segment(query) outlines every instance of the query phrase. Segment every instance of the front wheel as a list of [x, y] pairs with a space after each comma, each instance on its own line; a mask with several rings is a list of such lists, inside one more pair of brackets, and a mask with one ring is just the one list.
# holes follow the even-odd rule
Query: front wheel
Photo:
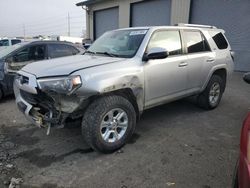
[[216, 108], [219, 104], [221, 100], [223, 93], [223, 87], [225, 84], [221, 77], [217, 75], [213, 75], [208, 83], [206, 88], [205, 89], [198, 97], [198, 105], [203, 108], [209, 110]]
[[95, 150], [104, 153], [110, 153], [122, 147], [129, 139], [132, 135], [134, 131], [136, 124], [136, 113], [132, 104], [128, 100], [123, 97], [119, 96], [105, 96], [98, 99], [91, 103], [84, 115], [82, 123], [82, 133], [85, 138], [86, 142]]

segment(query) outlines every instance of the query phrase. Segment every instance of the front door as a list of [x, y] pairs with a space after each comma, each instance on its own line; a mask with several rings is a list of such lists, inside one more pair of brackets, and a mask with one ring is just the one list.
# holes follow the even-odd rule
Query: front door
[[37, 61], [46, 59], [45, 58], [46, 50], [45, 45], [31, 45], [33, 46], [28, 46], [21, 49], [15, 53], [10, 57], [9, 56], [6, 60], [5, 68], [6, 72], [4, 76], [4, 79], [7, 84], [7, 87], [10, 92], [12, 92], [13, 88], [13, 82], [17, 71], [18, 71], [23, 67], [28, 64]]
[[184, 95], [186, 89], [187, 81], [187, 56], [183, 52], [182, 44], [180, 35], [180, 31], [176, 30], [160, 30], [153, 33], [148, 45], [146, 52], [151, 48], [158, 47], [165, 48], [169, 52], [169, 56], [167, 58], [163, 59], [150, 60], [146, 62], [144, 66], [145, 78], [145, 108], [153, 106]]

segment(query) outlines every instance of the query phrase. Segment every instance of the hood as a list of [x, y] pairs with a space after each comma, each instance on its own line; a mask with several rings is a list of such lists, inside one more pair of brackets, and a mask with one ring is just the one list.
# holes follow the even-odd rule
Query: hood
[[101, 56], [97, 56], [85, 54], [86, 55], [78, 55], [60, 58], [53, 59], [49, 60], [40, 61], [29, 64], [22, 68], [22, 72], [23, 71], [30, 73], [34, 75], [38, 78], [43, 77], [60, 76], [64, 75], [68, 75], [77, 70], [95, 66], [98, 66], [106, 64], [111, 63], [119, 62], [124, 60], [124, 58], [120, 58]]

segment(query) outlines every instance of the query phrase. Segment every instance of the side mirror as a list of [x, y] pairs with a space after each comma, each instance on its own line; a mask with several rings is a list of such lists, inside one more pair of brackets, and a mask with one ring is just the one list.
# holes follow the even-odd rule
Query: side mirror
[[144, 54], [143, 60], [146, 61], [150, 60], [151, 59], [163, 59], [169, 56], [169, 53], [165, 48], [155, 47], [150, 49], [149, 48], [148, 53]]
[[250, 72], [247, 72], [249, 73], [245, 73], [243, 76], [243, 80], [247, 83], [250, 84]]

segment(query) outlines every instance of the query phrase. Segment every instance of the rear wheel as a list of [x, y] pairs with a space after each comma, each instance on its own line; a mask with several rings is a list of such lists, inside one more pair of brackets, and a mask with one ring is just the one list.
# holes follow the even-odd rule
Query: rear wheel
[[224, 88], [223, 88], [225, 84], [221, 77], [217, 75], [213, 75], [210, 80], [205, 89], [198, 97], [198, 105], [203, 108], [208, 110], [216, 108], [219, 105], [221, 98], [222, 97]]
[[94, 150], [105, 153], [110, 153], [122, 147], [129, 139], [132, 135], [134, 131], [136, 124], [136, 113], [132, 104], [128, 100], [123, 97], [119, 96], [105, 96], [94, 101], [87, 109], [83, 118], [82, 125], [82, 133], [86, 141]]

